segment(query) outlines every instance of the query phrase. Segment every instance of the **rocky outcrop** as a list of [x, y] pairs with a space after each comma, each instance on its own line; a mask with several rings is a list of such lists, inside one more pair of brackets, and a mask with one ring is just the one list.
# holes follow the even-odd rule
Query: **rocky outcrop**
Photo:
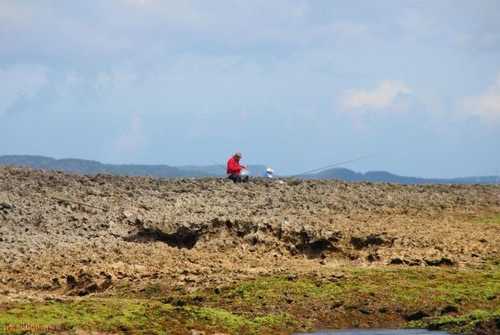
[[[500, 233], [497, 222], [500, 211], [500, 190], [499, 186], [417, 185], [401, 185], [323, 181], [285, 180], [281, 182], [257, 179], [247, 184], [236, 184], [219, 178], [165, 180], [146, 177], [121, 177], [106, 175], [84, 176], [17, 168], [0, 168], [0, 277], [5, 286], [52, 287], [51, 278], [59, 278], [60, 290], [70, 294], [89, 294], [107, 289], [101, 283], [101, 270], [117, 279], [126, 278], [133, 281], [143, 278], [170, 278], [170, 285], [209, 285], [223, 280], [221, 271], [228, 271], [237, 279], [255, 273], [276, 273], [307, 260], [322, 265], [338, 263], [402, 266], [454, 266], [466, 264], [477, 265], [499, 257]], [[89, 274], [91, 280], [79, 276], [82, 272]], [[179, 269], [189, 271], [185, 275]]]

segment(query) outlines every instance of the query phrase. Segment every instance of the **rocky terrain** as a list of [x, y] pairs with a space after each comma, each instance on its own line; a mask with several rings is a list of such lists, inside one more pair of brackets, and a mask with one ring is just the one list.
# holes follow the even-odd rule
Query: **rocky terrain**
[[[500, 187], [481, 185], [403, 185], [286, 179], [282, 181], [257, 179], [247, 184], [237, 184], [218, 178], [165, 180], [146, 177], [122, 177], [106, 175], [85, 176], [18, 168], [2, 167], [0, 174], [0, 307], [0, 327], [39, 319], [14, 309], [28, 305], [33, 309], [46, 307], [46, 301], [88, 303], [94, 299], [139, 299], [183, 309], [170, 311], [171, 333], [265, 333], [270, 328], [275, 333], [319, 327], [378, 326], [403, 326], [410, 322], [436, 322], [435, 317], [445, 314], [464, 318], [478, 308], [495, 314], [495, 306], [500, 305], [500, 279], [498, 266], [500, 258]], [[374, 305], [368, 309], [350, 300], [367, 295], [363, 288], [350, 292], [338, 306], [342, 311], [319, 312], [313, 317], [299, 304], [336, 304], [324, 297], [335, 298], [348, 291], [347, 284], [358, 282], [365, 275], [383, 290], [384, 282], [399, 273], [409, 282], [422, 277], [421, 292], [436, 293], [424, 283], [436, 280], [435, 288], [451, 280], [461, 283], [460, 301], [428, 302], [428, 310], [415, 310], [419, 304], [396, 300], [386, 306], [384, 312], [373, 312], [392, 291], [383, 296], [369, 295]], [[276, 291], [265, 293], [258, 303], [231, 295], [243, 285], [255, 285], [272, 278], [276, 280], [263, 286], [268, 290], [276, 285]], [[56, 322], [52, 332], [106, 330], [110, 333], [127, 332], [116, 325], [103, 330], [98, 321], [91, 327], [69, 325], [69, 316], [64, 323]], [[230, 324], [219, 313], [228, 313], [239, 322], [241, 317], [288, 315], [285, 319], [261, 324], [254, 320], [244, 326]], [[329, 290], [332, 282], [346, 289], [337, 295], [298, 292], [310, 283]], [[484, 300], [475, 300], [476, 274], [485, 275]], [[499, 329], [489, 317], [481, 326], [494, 332]], [[286, 294], [297, 294], [287, 303], [277, 303]], [[200, 317], [204, 307], [218, 312]], [[44, 322], [48, 326], [64, 316]], [[149, 333], [162, 333], [151, 325]], [[286, 288], [280, 291], [281, 279], [285, 280]], [[246, 292], [253, 297], [257, 292], [256, 288]], [[446, 306], [451, 306], [447, 313], [441, 313]]]

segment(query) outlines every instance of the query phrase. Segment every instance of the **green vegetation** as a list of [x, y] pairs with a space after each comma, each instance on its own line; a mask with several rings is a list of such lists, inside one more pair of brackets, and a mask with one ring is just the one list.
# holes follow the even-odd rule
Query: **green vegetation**
[[[64, 302], [32, 303], [17, 304], [14, 308], [4, 309], [0, 314], [0, 328], [10, 327], [16, 329], [15, 325], [29, 325], [34, 327], [58, 329], [72, 329], [76, 328], [91, 329], [98, 329], [104, 331], [139, 329], [145, 328], [158, 329], [164, 326], [162, 315], [169, 315], [174, 310], [172, 306], [152, 301], [147, 301], [123, 299], [88, 299], [80, 301]], [[155, 333], [160, 334], [165, 333], [160, 331]]]
[[[236, 286], [185, 293], [164, 292], [158, 283], [142, 291], [144, 296], [131, 298], [127, 292], [120, 292], [119, 297], [97, 298], [85, 298], [67, 302], [21, 303], [0, 307], [0, 330], [8, 326], [28, 324], [69, 330], [80, 329], [139, 334], [184, 334], [190, 329], [226, 332], [232, 334], [278, 334], [282, 332], [321, 326], [332, 327], [345, 324], [345, 320], [356, 320], [358, 326], [365, 326], [397, 320], [400, 326], [406, 325], [405, 317], [421, 310], [431, 317], [412, 322], [409, 326], [468, 330], [473, 328], [478, 322], [499, 317], [500, 283], [500, 266], [490, 266], [482, 269], [384, 267], [380, 268], [345, 268], [332, 275], [298, 277], [294, 275], [258, 278], [240, 283]], [[452, 312], [442, 311], [451, 306]], [[334, 319], [343, 315], [344, 320]]]
[[191, 306], [181, 307], [176, 307], [153, 300], [139, 299], [89, 298], [84, 300], [69, 302], [28, 303], [18, 304], [12, 307], [3, 308], [0, 312], [0, 331], [16, 334], [22, 334], [29, 330], [43, 330], [43, 333], [53, 333], [64, 330], [86, 329], [122, 333], [126, 332], [136, 334], [182, 334], [188, 328], [205, 329], [220, 329], [234, 333], [257, 334], [266, 329], [270, 330], [288, 328], [294, 325], [293, 320], [286, 314], [274, 315], [270, 314], [262, 317], [249, 318], [231, 313], [222, 309]]
[[259, 334], [264, 328], [271, 329], [281, 329], [293, 327], [296, 323], [288, 314], [284, 313], [277, 315], [269, 315], [253, 318], [247, 318], [243, 316], [234, 314], [225, 310], [216, 308], [195, 308], [191, 307], [189, 309], [194, 320], [218, 328], [222, 327], [229, 332], [237, 334], [243, 333], [254, 334]]
[[296, 304], [310, 305], [312, 303], [331, 304], [337, 301], [352, 302], [362, 299], [367, 299], [374, 302], [382, 301], [403, 306], [408, 310], [428, 306], [444, 306], [451, 303], [469, 307], [489, 306], [493, 298], [500, 294], [500, 267], [496, 266], [481, 270], [475, 269], [466, 270], [434, 268], [389, 268], [343, 269], [344, 277], [340, 279], [322, 278], [304, 278], [296, 279], [284, 277], [261, 278], [243, 283], [235, 287], [223, 289], [220, 294], [216, 295], [209, 291], [203, 293], [197, 292], [194, 298], [200, 300], [201, 294], [205, 303], [216, 304], [221, 300], [225, 301], [230, 305], [239, 309], [257, 311], [271, 305], [276, 306], [285, 305], [292, 301]]
[[481, 323], [491, 320], [494, 322], [500, 322], [500, 308], [495, 310], [475, 310], [467, 314], [459, 316], [444, 316], [424, 321], [411, 322], [408, 326], [415, 328], [426, 328], [438, 330], [447, 330], [453, 333], [457, 333], [466, 334], [471, 332]]
[[490, 215], [478, 218], [475, 221], [476, 223], [481, 224], [500, 225], [500, 214], [492, 214], [494, 215]]

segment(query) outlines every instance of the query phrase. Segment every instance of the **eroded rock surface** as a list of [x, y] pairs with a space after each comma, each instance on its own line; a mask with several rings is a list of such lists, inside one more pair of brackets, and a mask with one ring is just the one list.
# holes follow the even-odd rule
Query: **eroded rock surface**
[[445, 266], [478, 265], [499, 257], [500, 237], [499, 225], [482, 220], [500, 214], [500, 186], [435, 185], [431, 186], [288, 180], [283, 183], [258, 179], [248, 184], [237, 184], [221, 179], [191, 179], [163, 180], [144, 177], [84, 176], [19, 168], [4, 168], [0, 170], [0, 284], [6, 292], [18, 292], [27, 289], [73, 295], [84, 295], [104, 291], [123, 281], [139, 286], [145, 281], [168, 279], [168, 285], [190, 287], [207, 286], [262, 274], [301, 271], [347, 263], [362, 265], [375, 264], [397, 266]]

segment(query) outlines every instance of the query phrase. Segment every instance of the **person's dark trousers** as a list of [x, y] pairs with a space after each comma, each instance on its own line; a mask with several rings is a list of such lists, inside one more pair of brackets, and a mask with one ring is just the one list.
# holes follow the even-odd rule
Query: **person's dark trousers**
[[249, 176], [243, 176], [235, 174], [231, 174], [227, 177], [231, 180], [236, 183], [247, 182], [249, 181]]

